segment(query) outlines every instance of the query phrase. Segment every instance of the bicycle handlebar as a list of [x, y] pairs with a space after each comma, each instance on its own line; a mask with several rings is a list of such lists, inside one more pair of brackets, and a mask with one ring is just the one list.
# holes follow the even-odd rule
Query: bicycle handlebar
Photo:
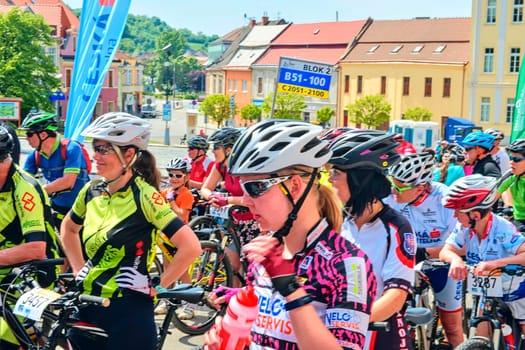
[[50, 259], [34, 260], [8, 265], [6, 265], [0, 266], [0, 268], [13, 268], [22, 267], [22, 270], [26, 268], [33, 267], [38, 267], [54, 265], [60, 265], [64, 264], [64, 258], [54, 258]]

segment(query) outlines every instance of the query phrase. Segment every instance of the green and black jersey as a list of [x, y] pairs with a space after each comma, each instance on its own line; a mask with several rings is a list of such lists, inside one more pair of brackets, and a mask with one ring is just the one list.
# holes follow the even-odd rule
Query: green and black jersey
[[88, 183], [80, 192], [70, 213], [73, 221], [84, 227], [81, 236], [82, 246], [87, 257], [93, 265], [83, 282], [84, 293], [110, 298], [121, 297], [131, 292], [126, 288], [120, 288], [115, 280], [115, 276], [119, 274], [122, 267], [130, 267], [147, 276], [155, 254], [156, 235], [161, 231], [169, 237], [179, 230], [184, 224], [176, 215], [164, 200], [159, 192], [140, 177], [134, 176], [124, 187], [111, 195], [105, 190], [105, 184], [99, 180]]
[[[58, 257], [57, 248], [58, 240], [52, 225], [49, 221], [51, 217], [50, 203], [47, 195], [41, 184], [17, 165], [13, 163], [9, 171], [6, 182], [0, 190], [0, 249], [5, 249], [21, 245], [25, 243], [37, 241], [46, 241], [46, 255], [49, 259]], [[3, 278], [10, 269], [0, 269], [0, 282]], [[51, 281], [54, 280], [54, 276], [48, 276]]]

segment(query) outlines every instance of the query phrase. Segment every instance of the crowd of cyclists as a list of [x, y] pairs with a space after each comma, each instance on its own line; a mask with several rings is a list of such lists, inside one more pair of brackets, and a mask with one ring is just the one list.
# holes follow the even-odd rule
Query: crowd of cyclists
[[[252, 349], [413, 349], [413, 340], [404, 314], [413, 292], [415, 264], [436, 258], [449, 263], [449, 267], [422, 266], [435, 295], [440, 319], [447, 339], [442, 348], [454, 348], [464, 341], [462, 300], [468, 265], [475, 265], [475, 275], [509, 264], [525, 264], [525, 194], [525, 139], [517, 139], [504, 149], [499, 146], [505, 135], [495, 128], [466, 135], [462, 145], [442, 141], [434, 148], [417, 151], [398, 136], [381, 131], [344, 128], [323, 129], [307, 122], [273, 119], [263, 120], [246, 129], [222, 127], [208, 137], [197, 135], [187, 140], [187, 157], [175, 157], [165, 165], [166, 175], [159, 172], [154, 155], [148, 150], [150, 123], [120, 111], [100, 116], [82, 133], [92, 144], [97, 177], [91, 180], [81, 144], [74, 142], [63, 143], [54, 114], [40, 111], [29, 114], [20, 127], [34, 149], [21, 167], [14, 162], [16, 135], [0, 125], [0, 197], [2, 204], [0, 240], [0, 281], [10, 271], [9, 265], [62, 255], [68, 259], [62, 271], [71, 270], [82, 293], [111, 299], [108, 309], [93, 305], [78, 311], [78, 319], [104, 328], [109, 336], [105, 349], [154, 349], [155, 341], [154, 313], [162, 313], [161, 306], [154, 309], [154, 295], [177, 282], [192, 283], [187, 268], [201, 254], [200, 242], [187, 224], [192, 216], [203, 214], [196, 204], [204, 199], [213, 209], [233, 205], [245, 208], [235, 228], [243, 249], [231, 245], [225, 250], [238, 277], [233, 288], [242, 287], [240, 274], [248, 272], [259, 299], [259, 314], [252, 327]], [[504, 280], [504, 299], [525, 333], [525, 281], [517, 278]], [[154, 283], [149, 275], [159, 234], [172, 244], [175, 254], [165, 265], [159, 281]], [[221, 317], [204, 336], [204, 350], [220, 349]], [[0, 349], [17, 349], [16, 341], [0, 323]], [[82, 350], [100, 347], [72, 331], [70, 336]], [[368, 331], [369, 322], [387, 321], [390, 331]], [[190, 303], [178, 310], [181, 320], [195, 317]], [[227, 302], [228, 298], [212, 294], [209, 299], [217, 304]], [[510, 220], [496, 214], [506, 208], [513, 208]], [[50, 286], [57, 271], [51, 272], [41, 285]], [[249, 271], [241, 271], [241, 258], [249, 262]], [[31, 176], [40, 172], [44, 178], [44, 185]], [[167, 176], [167, 185], [161, 188], [161, 176]], [[207, 156], [211, 146], [214, 160]]]

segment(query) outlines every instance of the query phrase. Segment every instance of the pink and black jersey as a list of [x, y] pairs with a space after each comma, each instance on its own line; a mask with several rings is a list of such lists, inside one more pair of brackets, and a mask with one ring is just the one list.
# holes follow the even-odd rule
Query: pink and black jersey
[[[360, 349], [364, 347], [371, 309], [376, 293], [376, 281], [370, 261], [365, 253], [329, 227], [327, 221], [323, 220], [308, 234], [305, 248], [294, 257], [298, 276], [302, 281], [305, 289], [314, 300], [313, 304], [319, 316], [344, 349]], [[252, 329], [252, 343], [249, 349], [298, 349], [291, 321], [288, 314], [284, 309], [285, 299], [273, 289], [271, 280], [262, 266], [255, 267], [255, 288], [259, 298], [259, 315]]]

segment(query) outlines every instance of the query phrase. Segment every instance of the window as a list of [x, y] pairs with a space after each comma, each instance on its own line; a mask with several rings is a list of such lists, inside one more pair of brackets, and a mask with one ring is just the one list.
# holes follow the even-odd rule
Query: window
[[112, 88], [114, 87], [113, 70], [109, 70], [108, 72], [107, 85], [108, 88]]
[[233, 81], [233, 91], [237, 91], [237, 81], [235, 78]]
[[374, 45], [374, 46], [370, 48], [367, 52], [370, 54], [374, 53], [379, 47], [381, 45]]
[[139, 69], [137, 69], [136, 72], [136, 85], [142, 85], [143, 71]]
[[403, 96], [407, 96], [409, 95], [410, 85], [410, 78], [408, 77], [403, 77]]
[[344, 86], [344, 92], [347, 93], [349, 92], [350, 81], [350, 77], [349, 75], [345, 75]]
[[386, 93], [386, 84], [387, 80], [386, 76], [381, 76], [381, 85], [380, 94], [385, 95]]
[[432, 78], [428, 77], [425, 78], [424, 92], [424, 96], [427, 97], [431, 97], [432, 93]]
[[66, 75], [65, 80], [65, 86], [69, 88], [70, 86], [71, 88], [72, 71], [71, 69], [66, 69], [65, 71]]
[[509, 72], [512, 73], [517, 73], [519, 72], [520, 64], [520, 48], [511, 48], [510, 57], [510, 63]]
[[125, 69], [124, 72], [124, 84], [125, 86], [129, 86], [132, 85], [132, 73], [131, 69]]
[[107, 108], [107, 112], [115, 112], [114, 103], [114, 101], [108, 101]]
[[310, 112], [303, 112], [303, 118], [305, 122], [310, 122]]
[[507, 98], [506, 108], [505, 121], [506, 123], [511, 124], [512, 122], [512, 118], [514, 110], [515, 100], [514, 98]]
[[399, 45], [395, 47], [391, 50], [391, 53], [398, 53], [403, 46], [404, 45]]
[[228, 91], [231, 91], [232, 89], [232, 83], [231, 79], [228, 79]]
[[523, 0], [514, 0], [514, 3], [512, 13], [512, 22], [515, 23], [522, 23], [523, 19]]
[[220, 78], [218, 80], [218, 89], [217, 93], [222, 94], [223, 94], [223, 80], [224, 79]]
[[442, 53], [446, 47], [446, 44], [442, 44], [442, 45], [437, 46], [435, 50], [434, 49], [433, 53]]
[[262, 77], [258, 77], [257, 82], [257, 94], [262, 94], [263, 92], [263, 79]]
[[54, 37], [57, 36], [57, 26], [55, 25], [50, 25], [51, 30], [50, 35], [50, 36]]
[[496, 23], [496, 0], [488, 0], [487, 5], [486, 22], [487, 24], [491, 24]]
[[483, 73], [491, 73], [493, 72], [494, 60], [494, 48], [485, 48], [484, 58], [483, 67]]
[[491, 106], [490, 97], [483, 97], [482, 96], [481, 101], [480, 122], [489, 122], [490, 118], [490, 110]]
[[248, 90], [247, 84], [247, 80], [242, 80], [242, 90], [243, 92], [247, 92]]
[[450, 97], [451, 89], [451, 78], [444, 78], [443, 85], [443, 97]]
[[424, 47], [424, 45], [419, 45], [415, 47], [412, 51], [412, 53], [420, 53]]
[[360, 74], [357, 78], [357, 94], [362, 93], [363, 78]]

